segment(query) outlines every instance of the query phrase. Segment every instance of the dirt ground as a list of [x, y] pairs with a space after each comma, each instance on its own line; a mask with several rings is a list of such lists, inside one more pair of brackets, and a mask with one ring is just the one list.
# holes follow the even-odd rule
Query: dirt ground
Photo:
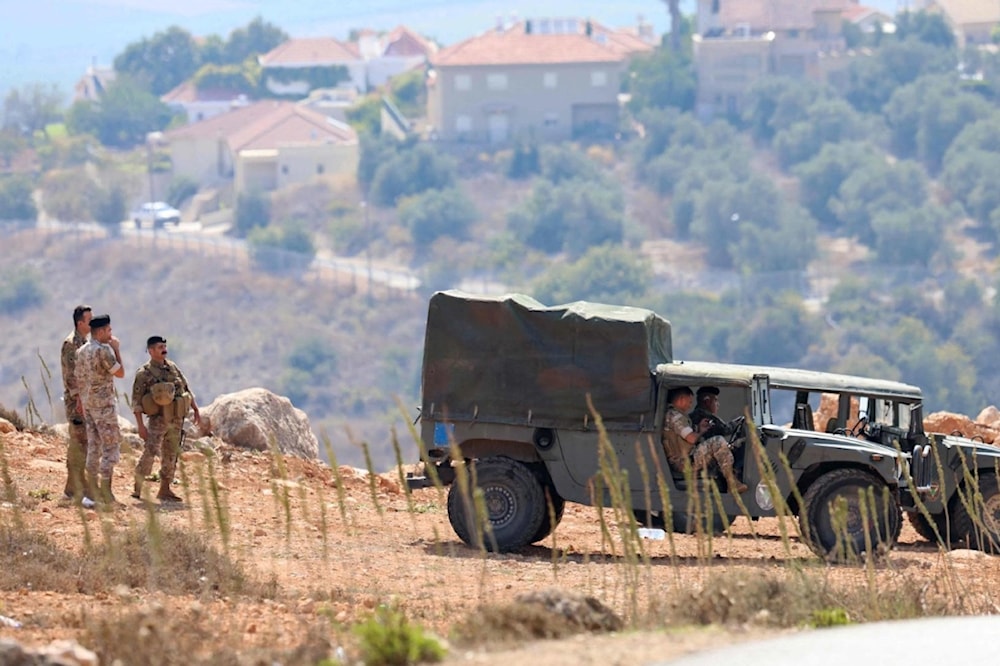
[[[694, 536], [673, 535], [673, 554], [669, 540], [643, 542], [650, 563], [632, 568], [622, 564], [620, 542], [603, 543], [595, 509], [570, 504], [554, 537], [515, 553], [484, 556], [462, 544], [449, 526], [444, 496], [434, 488], [414, 491], [409, 498], [389, 474], [369, 479], [365, 473], [341, 467], [343, 493], [339, 491], [331, 469], [319, 462], [287, 459], [283, 473], [268, 455], [220, 447], [213, 460], [231, 530], [230, 550], [256, 579], [278, 583], [275, 599], [179, 596], [132, 588], [99, 595], [59, 594], [39, 588], [0, 593], [0, 614], [21, 624], [20, 629], [0, 624], [0, 639], [13, 639], [27, 646], [41, 646], [57, 639], [81, 639], [83, 617], [159, 605], [172, 612], [210, 618], [212, 631], [249, 647], [296, 646], [317, 623], [331, 620], [342, 627], [364, 618], [379, 604], [394, 603], [412, 620], [444, 637], [479, 605], [503, 603], [526, 591], [555, 587], [591, 594], [625, 617], [630, 613], [630, 590], [641, 589], [643, 607], [655, 599], [666, 603], [708, 576], [740, 570], [760, 573], [815, 566], [832, 585], [850, 585], [873, 575], [885, 581], [901, 577], [930, 581], [946, 575], [977, 593], [1000, 597], [1000, 559], [966, 551], [943, 552], [924, 541], [905, 523], [898, 547], [872, 572], [858, 566], [825, 566], [794, 539], [787, 547], [776, 518], [752, 523], [738, 518], [730, 535], [713, 539], [710, 555]], [[29, 528], [42, 530], [68, 551], [82, 548], [85, 523], [93, 534], [102, 521], [116, 529], [147, 522], [149, 506], [128, 497], [136, 453], [126, 450], [117, 469], [113, 490], [125, 506], [106, 514], [64, 506], [58, 502], [65, 476], [64, 448], [59, 437], [14, 432], [3, 436], [2, 457], [17, 494], [14, 502], [0, 498], [0, 521], [10, 521], [17, 511]], [[502, 648], [451, 648], [446, 662], [496, 666], [530, 660], [540, 664], [643, 664], [775, 632], [746, 626], [700, 628], [665, 627], [607, 635], [587, 635]], [[177, 490], [191, 500], [180, 509], [155, 509], [161, 524], [218, 535], [212, 507], [205, 507], [196, 488], [208, 465], [204, 454], [187, 451], [182, 466], [193, 487]]]

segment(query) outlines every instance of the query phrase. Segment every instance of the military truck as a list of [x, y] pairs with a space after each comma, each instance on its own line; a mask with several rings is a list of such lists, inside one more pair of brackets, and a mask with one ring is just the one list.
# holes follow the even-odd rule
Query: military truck
[[[456, 468], [471, 467], [489, 523], [474, 521], [474, 505], [460, 484], [451, 484], [447, 509], [453, 530], [465, 542], [504, 552], [544, 539], [559, 524], [566, 501], [608, 507], [613, 499], [606, 469], [608, 451], [626, 481], [625, 500], [640, 519], [687, 532], [697, 525], [690, 506], [715, 507], [724, 518], [773, 516], [785, 505], [799, 518], [807, 544], [822, 557], [844, 557], [894, 545], [900, 529], [899, 491], [904, 455], [893, 447], [840, 433], [814, 432], [791, 403], [787, 420], [773, 414], [775, 386], [821, 384], [828, 375], [776, 368], [676, 361], [672, 356], [670, 322], [647, 309], [584, 302], [548, 307], [523, 294], [492, 298], [451, 291], [434, 293], [429, 303], [423, 362], [420, 431], [425, 460], [446, 483], [454, 478]], [[751, 489], [734, 496], [721, 478], [699, 478], [669, 465], [660, 441], [669, 389], [680, 387], [718, 387], [721, 406], [719, 416], [729, 421], [733, 446], [746, 439], [760, 444], [744, 444], [738, 476]], [[838, 376], [831, 380], [863, 390], [867, 379]]]

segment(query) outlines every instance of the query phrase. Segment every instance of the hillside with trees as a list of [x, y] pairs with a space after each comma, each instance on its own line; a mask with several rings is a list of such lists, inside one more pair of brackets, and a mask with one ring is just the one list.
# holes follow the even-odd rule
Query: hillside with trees
[[[422, 83], [411, 74], [360, 104], [350, 116], [364, 138], [356, 180], [320, 179], [307, 187], [232, 202], [234, 237], [245, 238], [260, 276], [252, 291], [220, 279], [204, 307], [216, 312], [276, 303], [258, 289], [306, 294], [316, 287], [298, 276], [263, 279], [287, 270], [266, 248], [300, 252], [307, 262], [319, 252], [370, 260], [411, 270], [422, 286], [407, 299], [370, 303], [360, 291], [337, 305], [337, 335], [324, 335], [332, 320], [282, 308], [279, 350], [256, 368], [256, 382], [285, 392], [318, 423], [366, 422], [365, 436], [386, 438], [397, 393], [411, 406], [419, 389], [420, 340], [426, 298], [437, 288], [520, 290], [548, 303], [587, 299], [651, 307], [673, 321], [677, 357], [795, 366], [897, 379], [922, 386], [929, 409], [974, 413], [1000, 396], [1000, 305], [996, 251], [1000, 225], [1000, 58], [994, 49], [959, 49], [939, 17], [903, 15], [894, 34], [850, 36], [857, 51], [843, 91], [777, 76], [755, 86], [745, 114], [703, 122], [692, 115], [696, 82], [686, 32], [634, 63], [626, 91], [631, 97], [618, 135], [611, 140], [582, 137], [568, 145], [541, 145], [526, 136], [499, 151], [378, 136], [377, 95], [390, 95], [400, 108], [419, 109]], [[147, 169], [169, 172], [169, 156], [148, 154], [141, 137], [170, 125], [156, 105], [165, 85], [156, 49], [176, 39], [185, 77], [247, 66], [249, 55], [285, 37], [274, 25], [252, 24], [223, 39], [194, 43], [172, 29], [128, 48], [115, 63], [123, 75], [100, 109], [101, 125], [93, 108], [58, 109], [43, 87], [16, 90], [5, 100], [0, 149], [0, 219], [97, 220], [114, 232]], [[39, 257], [3, 263], [0, 302], [5, 322], [52, 319], [58, 331], [73, 304], [38, 271]], [[232, 325], [231, 345], [245, 350], [267, 349], [259, 327]], [[7, 367], [23, 368], [37, 361], [31, 350], [6, 340], [0, 346]], [[20, 376], [9, 371], [0, 376], [0, 400], [24, 407]], [[197, 348], [198, 316], [178, 305], [179, 322]], [[171, 203], [182, 205], [192, 196], [192, 183], [171, 183]], [[363, 346], [391, 375], [353, 363]], [[197, 359], [198, 365], [233, 362], [225, 355]], [[149, 277], [133, 267], [131, 285]], [[220, 392], [245, 388], [212, 384]]]

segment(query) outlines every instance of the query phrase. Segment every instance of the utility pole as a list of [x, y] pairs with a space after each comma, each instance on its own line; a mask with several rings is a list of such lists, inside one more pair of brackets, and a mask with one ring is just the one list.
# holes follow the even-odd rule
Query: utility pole
[[373, 301], [373, 278], [371, 252], [372, 237], [368, 202], [364, 199], [360, 204], [364, 212], [364, 222], [366, 238], [366, 245], [367, 287], [367, 296], [368, 304], [371, 305]]

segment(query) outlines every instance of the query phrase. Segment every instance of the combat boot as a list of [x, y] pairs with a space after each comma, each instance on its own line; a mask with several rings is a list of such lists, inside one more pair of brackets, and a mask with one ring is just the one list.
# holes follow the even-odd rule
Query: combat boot
[[141, 495], [144, 479], [144, 478], [138, 471], [135, 473], [134, 484], [134, 488], [133, 492], [131, 496], [136, 499], [141, 499]]
[[173, 493], [170, 487], [172, 481], [168, 478], [165, 477], [160, 479], [160, 488], [156, 498], [163, 502], [183, 502], [182, 498]]
[[88, 473], [85, 473], [84, 480], [84, 491], [81, 503], [84, 508], [94, 508], [98, 502], [100, 495], [98, 487], [98, 481], [96, 477]]
[[748, 486], [740, 481], [736, 476], [732, 468], [733, 467], [723, 467], [722, 471], [727, 483], [728, 488], [730, 493], [737, 494], [743, 494], [748, 490]]
[[112, 490], [112, 481], [110, 477], [101, 477], [99, 492], [100, 503], [104, 504], [108, 509], [116, 506], [120, 506], [115, 497]]

